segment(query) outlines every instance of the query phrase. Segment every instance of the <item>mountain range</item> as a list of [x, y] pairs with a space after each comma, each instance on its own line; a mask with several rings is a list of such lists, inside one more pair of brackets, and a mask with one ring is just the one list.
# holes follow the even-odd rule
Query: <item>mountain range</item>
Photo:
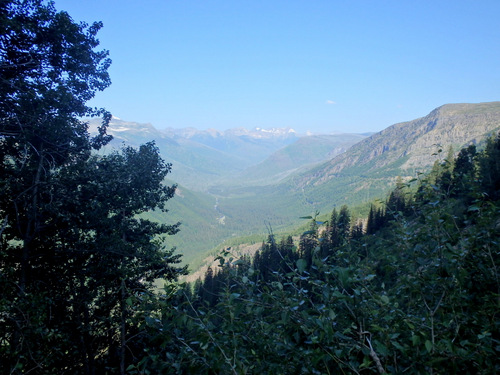
[[169, 202], [170, 211], [165, 217], [153, 212], [158, 220], [170, 222], [179, 220], [183, 223], [180, 232], [168, 240], [168, 244], [177, 247], [188, 263], [203, 253], [222, 244], [224, 240], [242, 236], [260, 236], [262, 242], [271, 226], [277, 233], [291, 231], [301, 223], [299, 217], [319, 211], [326, 216], [334, 207], [346, 204], [355, 207], [365, 206], [375, 199], [383, 199], [399, 178], [409, 180], [430, 169], [436, 161], [442, 160], [450, 147], [456, 152], [463, 146], [473, 143], [479, 145], [489, 136], [500, 131], [500, 102], [474, 104], [447, 104], [437, 108], [424, 117], [393, 125], [376, 134], [331, 134], [302, 136], [290, 129], [233, 129], [223, 132], [214, 130], [178, 129], [157, 130], [151, 125], [124, 121], [114, 118], [108, 130], [115, 138], [111, 147], [115, 147], [123, 142], [134, 145], [154, 139], [163, 157], [174, 166], [171, 180], [179, 184], [177, 196]]
[[[339, 180], [348, 178], [356, 180], [351, 186], [352, 191], [372, 186], [378, 190], [387, 190], [384, 185], [390, 184], [395, 177], [412, 178], [429, 169], [435, 161], [443, 158], [451, 146], [455, 153], [468, 144], [480, 145], [488, 137], [498, 132], [500, 128], [500, 102], [473, 104], [448, 104], [437, 108], [426, 116], [418, 119], [393, 125], [356, 144], [346, 152], [294, 178], [295, 188], [308, 189], [312, 194], [319, 189], [338, 191]], [[360, 199], [360, 194], [350, 194], [351, 203]]]
[[[134, 146], [150, 141], [155, 141], [164, 159], [173, 165], [171, 179], [183, 186], [196, 191], [205, 191], [211, 186], [222, 184], [238, 184], [244, 180], [246, 185], [255, 179], [265, 184], [271, 179], [276, 180], [275, 176], [284, 176], [307, 165], [327, 160], [345, 150], [358, 141], [366, 137], [366, 135], [351, 134], [341, 134], [308, 136], [300, 135], [290, 128], [278, 128], [268, 129], [256, 128], [249, 130], [242, 128], [231, 129], [221, 132], [214, 129], [202, 130], [191, 128], [158, 130], [151, 125], [127, 121], [113, 117], [108, 128], [108, 133], [113, 135], [113, 141], [105, 150], [119, 147], [123, 143]], [[96, 119], [90, 121], [90, 131], [95, 133], [100, 122]], [[263, 164], [256, 168], [259, 163]], [[264, 179], [262, 173], [266, 175]]]

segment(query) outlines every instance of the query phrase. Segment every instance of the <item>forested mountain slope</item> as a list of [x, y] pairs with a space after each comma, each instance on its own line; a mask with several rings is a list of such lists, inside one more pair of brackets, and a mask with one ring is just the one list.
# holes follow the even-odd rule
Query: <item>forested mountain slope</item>
[[168, 128], [162, 132], [174, 139], [183, 139], [202, 144], [231, 156], [244, 160], [243, 166], [253, 165], [260, 162], [277, 150], [295, 142], [303, 136], [297, 134], [292, 128], [277, 128], [265, 129], [257, 127], [252, 129], [248, 129], [241, 127], [220, 131], [213, 129], [200, 130], [193, 128], [174, 129]]
[[436, 109], [427, 116], [411, 121], [394, 125], [361, 141], [331, 160], [303, 172], [292, 175], [278, 184], [256, 187], [227, 188], [211, 191], [220, 197], [220, 209], [226, 217], [226, 226], [234, 226], [233, 232], [238, 231], [241, 223], [241, 230], [254, 231], [259, 227], [263, 229], [266, 222], [271, 223], [277, 230], [299, 224], [298, 218], [318, 211], [325, 213], [335, 206], [346, 204], [357, 206], [370, 202], [374, 199], [384, 198], [391, 188], [395, 186], [397, 179], [409, 180], [430, 169], [435, 162], [444, 159], [450, 146], [457, 152], [459, 148], [470, 143], [480, 145], [487, 137], [500, 129], [500, 102], [474, 104], [447, 104]]
[[[262, 161], [274, 152], [296, 141], [300, 137], [291, 129], [275, 129], [267, 130], [258, 128], [251, 130], [241, 128], [231, 129], [221, 132], [212, 129], [202, 131], [190, 128], [158, 130], [152, 125], [122, 120], [113, 116], [108, 127], [108, 133], [114, 137], [111, 143], [107, 148], [118, 148], [124, 143], [128, 145], [137, 146], [148, 141], [155, 141], [164, 159], [173, 165], [171, 178], [178, 183], [192, 190], [203, 191], [208, 187], [215, 184], [222, 179], [229, 179], [246, 168]], [[90, 120], [90, 133], [96, 133], [99, 125], [99, 120]]]
[[[357, 206], [385, 196], [395, 184], [398, 177], [408, 180], [431, 168], [434, 162], [444, 159], [450, 145], [457, 152], [461, 146], [471, 143], [480, 144], [491, 134], [500, 128], [500, 102], [475, 104], [449, 104], [439, 107], [426, 116], [416, 120], [393, 125], [382, 131], [362, 140], [327, 162], [280, 179], [294, 163], [298, 165], [328, 151], [337, 137], [347, 137], [347, 141], [354, 141], [354, 135], [327, 136], [302, 138], [276, 151], [260, 164], [261, 170], [254, 166], [243, 172], [244, 163], [225, 153], [234, 146], [223, 143], [235, 138], [234, 133], [227, 139], [222, 133], [189, 129], [175, 132], [170, 129], [170, 136], [157, 132], [151, 127], [138, 125], [138, 132], [155, 136], [162, 155], [173, 164], [172, 180], [180, 184], [182, 195], [177, 195], [168, 205], [170, 212], [156, 217], [167, 222], [172, 216], [183, 223], [179, 233], [169, 239], [169, 244], [178, 247], [178, 251], [185, 254], [184, 260], [188, 262], [229, 238], [266, 233], [268, 223], [277, 231], [290, 230], [300, 224], [299, 217], [319, 211], [325, 213], [342, 204]], [[256, 147], [260, 135], [272, 137], [272, 133], [254, 132], [240, 130], [233, 131], [244, 137], [231, 145], [244, 143]], [[210, 186], [207, 193], [191, 192], [189, 181]], [[127, 131], [117, 132], [120, 124], [117, 120], [111, 130], [115, 136], [124, 139]], [[129, 136], [129, 141], [140, 140], [139, 134]], [[247, 179], [238, 173], [248, 173]], [[122, 122], [123, 127], [130, 127], [128, 123]], [[221, 147], [222, 151], [214, 148], [217, 144]], [[265, 183], [280, 180], [277, 184]], [[436, 155], [439, 148], [444, 151]]]
[[244, 171], [239, 173], [235, 179], [241, 184], [257, 184], [264, 185], [278, 182], [291, 174], [310, 167], [314, 164], [329, 160], [334, 157], [346, 151], [353, 145], [366, 138], [366, 135], [357, 134], [339, 133], [341, 134], [321, 135], [314, 135], [302, 137], [293, 143], [276, 151], [265, 160], [258, 164], [248, 167]]
[[[152, 124], [145, 124], [122, 120], [114, 117], [110, 122], [107, 132], [113, 136], [112, 142], [102, 153], [112, 148], [119, 148], [122, 143], [136, 147], [145, 142], [154, 141], [158, 147], [163, 158], [173, 165], [171, 177], [177, 182], [196, 190], [202, 190], [213, 181], [227, 174], [235, 173], [248, 165], [244, 158], [236, 156], [231, 157], [222, 151], [183, 137], [173, 137], [156, 129]], [[91, 132], [95, 130], [98, 124], [96, 120], [91, 120], [90, 125]]]
[[[500, 219], [500, 135], [487, 140], [485, 149], [479, 152], [473, 144], [461, 150], [456, 157], [437, 163], [430, 173], [421, 175], [413, 185], [398, 184], [381, 208], [372, 208], [365, 225], [353, 220], [347, 205], [333, 210], [327, 223], [311, 217], [310, 228], [296, 242], [290, 237], [279, 240], [271, 234], [255, 256], [235, 259], [230, 248], [221, 252], [218, 266], [207, 269], [204, 281], [195, 282], [193, 290], [182, 286], [170, 301], [176, 306], [159, 320], [150, 322], [150, 332], [156, 336], [157, 350], [169, 347], [169, 361], [188, 372], [208, 374], [214, 371], [219, 373], [386, 374], [493, 374], [499, 373], [500, 337], [499, 303], [500, 285], [500, 252], [498, 248]], [[167, 363], [151, 353], [146, 366], [160, 366]]]
[[[190, 263], [197, 256], [218, 245], [226, 239], [243, 234], [266, 232], [262, 219], [254, 220], [254, 211], [260, 209], [247, 200], [241, 208], [237, 208], [231, 215], [240, 216], [238, 221], [218, 208], [218, 196], [203, 191], [214, 184], [224, 189], [224, 183], [232, 185], [241, 181], [246, 185], [248, 181], [243, 169], [263, 161], [268, 167], [259, 182], [267, 184], [273, 180], [275, 173], [270, 169], [277, 154], [293, 155], [287, 163], [276, 166], [282, 171], [319, 160], [326, 160], [330, 152], [339, 153], [365, 136], [354, 134], [322, 135], [300, 137], [291, 129], [230, 129], [224, 132], [213, 130], [199, 130], [190, 128], [158, 130], [153, 125], [121, 120], [115, 117], [111, 119], [108, 131], [114, 138], [107, 147], [99, 152], [104, 154], [125, 144], [136, 147], [143, 143], [154, 140], [163, 158], [173, 165], [168, 182], [179, 184], [175, 198], [168, 203], [169, 212], [167, 214], [155, 212], [146, 215], [162, 222], [180, 221], [182, 230], [176, 235], [167, 239], [167, 244], [176, 248], [184, 255], [183, 262]], [[91, 132], [95, 133], [99, 124], [97, 120], [90, 120]], [[286, 221], [270, 216], [266, 220], [274, 223]], [[262, 161], [269, 156], [270, 160]]]

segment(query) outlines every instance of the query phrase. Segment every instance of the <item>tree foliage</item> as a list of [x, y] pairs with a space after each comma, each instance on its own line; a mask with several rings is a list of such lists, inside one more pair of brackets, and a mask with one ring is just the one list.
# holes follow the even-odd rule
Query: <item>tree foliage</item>
[[[76, 24], [66, 12], [56, 12], [52, 3], [36, 0], [11, 0], [0, 3], [0, 286], [2, 290], [0, 301], [0, 342], [1, 374], [26, 373], [49, 374], [60, 373], [125, 373], [127, 367], [143, 356], [142, 335], [136, 320], [144, 307], [142, 300], [153, 299], [154, 281], [158, 279], [172, 280], [185, 270], [175, 266], [179, 257], [163, 247], [161, 236], [175, 234], [179, 224], [165, 225], [141, 218], [141, 214], [150, 210], [165, 210], [165, 202], [174, 196], [175, 186], [163, 186], [163, 180], [171, 168], [159, 156], [158, 150], [152, 142], [135, 149], [127, 147], [104, 156], [94, 156], [91, 152], [110, 141], [105, 129], [111, 116], [104, 111], [87, 107], [86, 102], [110, 83], [107, 71], [110, 62], [105, 51], [94, 51], [98, 44], [96, 34], [102, 24]], [[96, 137], [89, 137], [87, 125], [79, 116], [102, 115], [103, 123]]]
[[[162, 185], [171, 167], [162, 160], [154, 143], [97, 156], [91, 153], [111, 139], [105, 133], [110, 114], [86, 107], [86, 102], [109, 84], [107, 51], [95, 51], [100, 24], [76, 24], [66, 12], [56, 12], [52, 4], [37, 0], [12, 0], [0, 2], [0, 286], [0, 373], [69, 374], [129, 373], [134, 374], [222, 374], [445, 373], [496, 374], [500, 369], [497, 359], [500, 353], [499, 307], [500, 285], [500, 135], [487, 141], [484, 151], [470, 145], [453, 158], [451, 148], [446, 159], [437, 161], [430, 174], [420, 176], [415, 186], [399, 181], [384, 205], [372, 205], [364, 230], [362, 220], [355, 221], [346, 205], [333, 211], [327, 224], [309, 216], [311, 227], [296, 239], [289, 237], [277, 241], [272, 233], [253, 258], [234, 259], [229, 248], [220, 255], [218, 267], [208, 269], [204, 279], [191, 286], [173, 282], [186, 269], [178, 267], [179, 256], [162, 245], [163, 236], [176, 233], [179, 227], [145, 219], [143, 213], [154, 210], [165, 211], [165, 202], [174, 196], [175, 186]], [[104, 120], [97, 137], [90, 138], [86, 124], [78, 116], [102, 114]], [[166, 280], [163, 290], [157, 293], [153, 284], [159, 279]]]
[[[311, 227], [298, 240], [298, 249], [287, 240], [276, 243], [271, 236], [251, 261], [234, 260], [228, 255], [210, 281], [219, 283], [219, 288], [214, 290], [217, 300], [209, 305], [202, 302], [203, 295], [189, 297], [179, 288], [174, 307], [164, 304], [160, 319], [149, 322], [148, 328], [156, 343], [138, 368], [146, 373], [160, 369], [164, 373], [215, 373], [244, 374], [277, 373], [303, 374], [364, 373], [402, 373], [409, 374], [458, 373], [491, 374], [499, 371], [500, 337], [498, 313], [500, 289], [500, 269], [499, 234], [500, 210], [497, 185], [490, 171], [497, 162], [500, 137], [489, 140], [484, 151], [478, 152], [471, 146], [459, 152], [457, 158], [439, 162], [430, 175], [422, 175], [413, 190], [401, 181], [388, 198], [384, 209], [372, 207], [367, 225], [372, 227], [361, 234], [359, 221], [352, 226], [348, 207], [333, 211], [329, 223], [320, 223], [311, 216]], [[285, 243], [293, 251], [286, 254]]]

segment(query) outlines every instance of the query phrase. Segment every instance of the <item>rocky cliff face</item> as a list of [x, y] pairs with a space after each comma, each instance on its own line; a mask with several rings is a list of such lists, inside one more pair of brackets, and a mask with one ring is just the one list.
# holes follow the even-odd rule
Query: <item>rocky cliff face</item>
[[353, 146], [345, 153], [329, 161], [314, 171], [313, 184], [321, 183], [352, 167], [363, 168], [365, 173], [396, 164], [401, 171], [413, 169], [424, 169], [432, 164], [436, 159], [433, 155], [440, 147], [445, 149], [451, 146], [456, 150], [470, 143], [478, 143], [500, 130], [500, 102], [490, 102], [492, 103], [469, 104], [450, 104], [444, 105], [434, 110], [427, 116], [411, 121], [393, 125]]
[[493, 103], [469, 104], [451, 104], [443, 106], [433, 111], [429, 115], [422, 119], [424, 123], [421, 127], [423, 133], [413, 141], [409, 143], [406, 152], [411, 156], [408, 160], [401, 168], [421, 167], [432, 163], [431, 153], [427, 152], [437, 147], [433, 145], [440, 145], [444, 147], [453, 146], [456, 150], [468, 144], [473, 143], [477, 144], [500, 129], [500, 102]]

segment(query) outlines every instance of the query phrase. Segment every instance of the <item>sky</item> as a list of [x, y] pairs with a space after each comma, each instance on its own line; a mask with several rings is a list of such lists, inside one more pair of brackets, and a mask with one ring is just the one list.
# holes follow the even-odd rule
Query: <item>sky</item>
[[190, 127], [223, 130], [237, 127], [254, 128], [290, 127], [299, 132], [331, 133], [336, 132], [376, 132], [396, 123], [423, 117], [435, 108], [448, 103], [474, 103], [500, 100], [500, 1], [494, 0], [249, 0], [55, 0], [56, 9], [67, 11], [75, 21], [102, 21], [104, 25], [98, 35], [102, 48], [109, 50], [113, 63], [109, 70], [113, 85], [99, 94], [88, 104], [105, 108], [122, 120], [150, 123], [158, 129]]

